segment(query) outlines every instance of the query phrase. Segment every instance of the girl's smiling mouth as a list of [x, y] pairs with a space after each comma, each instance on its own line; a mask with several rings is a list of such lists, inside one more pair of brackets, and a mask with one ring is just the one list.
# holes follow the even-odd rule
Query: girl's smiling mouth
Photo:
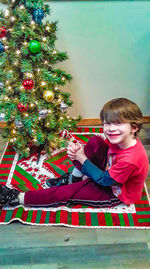
[[119, 135], [120, 137], [120, 134], [109, 134], [111, 133], [107, 134], [108, 137], [113, 138], [118, 138]]

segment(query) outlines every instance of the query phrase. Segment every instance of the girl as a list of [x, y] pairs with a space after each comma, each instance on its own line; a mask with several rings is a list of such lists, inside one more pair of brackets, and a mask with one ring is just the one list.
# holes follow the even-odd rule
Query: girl
[[[24, 193], [20, 193], [17, 190], [8, 188], [4, 185], [0, 185], [0, 205], [2, 206], [6, 205], [23, 204], [27, 206], [53, 206], [66, 205], [69, 203], [75, 203], [98, 207], [108, 207], [115, 206], [123, 202], [128, 205], [135, 202], [141, 198], [144, 182], [148, 173], [148, 158], [144, 148], [137, 136], [141, 128], [143, 121], [143, 116], [138, 106], [133, 102], [125, 98], [116, 98], [105, 104], [101, 111], [100, 116], [101, 121], [103, 122], [104, 132], [106, 139], [104, 140], [99, 136], [92, 137], [88, 142], [85, 147], [79, 144], [75, 146], [74, 145], [70, 145], [67, 150], [69, 158], [73, 161], [75, 167], [71, 175], [68, 174], [56, 180], [56, 186], [58, 182], [62, 186], [57, 186], [47, 189], [31, 191]], [[70, 179], [74, 183], [67, 185], [63, 185], [64, 183], [68, 183]], [[84, 174], [88, 177], [86, 180], [81, 180]]]

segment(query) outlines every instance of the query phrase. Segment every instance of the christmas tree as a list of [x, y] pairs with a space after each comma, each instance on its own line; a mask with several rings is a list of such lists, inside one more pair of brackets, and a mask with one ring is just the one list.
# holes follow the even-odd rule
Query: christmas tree
[[60, 132], [64, 130], [71, 130], [76, 127], [76, 123], [81, 117], [73, 118], [68, 115], [67, 110], [72, 104], [69, 93], [61, 89], [72, 79], [71, 75], [62, 70], [55, 67], [56, 64], [68, 59], [67, 53], [58, 51], [55, 46], [57, 26], [57, 22], [52, 22], [46, 21], [43, 24], [43, 19], [50, 13], [49, 6], [43, 3], [43, 0], [10, 0], [6, 10], [0, 13], [0, 103], [0, 112], [4, 119], [7, 123], [2, 135], [6, 139], [10, 142], [15, 149], [23, 156], [29, 156], [31, 146], [37, 146], [37, 148], [43, 148], [49, 154], [55, 149], [64, 145], [64, 139], [60, 136]]

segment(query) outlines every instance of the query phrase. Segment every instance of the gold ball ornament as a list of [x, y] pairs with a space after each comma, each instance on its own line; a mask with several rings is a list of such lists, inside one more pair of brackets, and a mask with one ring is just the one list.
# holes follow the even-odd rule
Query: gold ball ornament
[[43, 94], [44, 101], [45, 100], [48, 102], [52, 102], [54, 98], [54, 92], [50, 90], [45, 90]]

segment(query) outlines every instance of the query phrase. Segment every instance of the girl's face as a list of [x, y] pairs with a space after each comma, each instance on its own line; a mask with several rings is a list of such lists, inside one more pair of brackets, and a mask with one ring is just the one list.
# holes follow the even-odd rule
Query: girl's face
[[104, 121], [104, 128], [103, 126], [104, 133], [108, 140], [113, 144], [117, 144], [118, 146], [119, 147], [123, 149], [127, 148], [136, 144], [136, 140], [134, 134], [138, 129], [138, 126], [132, 127], [130, 123], [108, 123]]

